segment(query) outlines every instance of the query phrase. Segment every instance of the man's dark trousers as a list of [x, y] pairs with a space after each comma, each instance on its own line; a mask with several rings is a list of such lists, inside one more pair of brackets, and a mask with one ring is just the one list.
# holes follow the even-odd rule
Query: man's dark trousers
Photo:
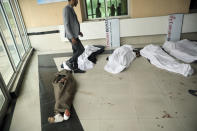
[[69, 61], [69, 63], [73, 64], [74, 69], [77, 69], [78, 67], [78, 58], [84, 51], [85, 50], [79, 38], [76, 38], [77, 43], [73, 44], [70, 38], [69, 41], [70, 41], [72, 45], [73, 55], [68, 61]]

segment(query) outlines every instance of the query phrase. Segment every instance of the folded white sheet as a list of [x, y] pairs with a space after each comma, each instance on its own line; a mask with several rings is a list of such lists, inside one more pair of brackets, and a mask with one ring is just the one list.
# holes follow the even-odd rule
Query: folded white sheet
[[149, 45], [148, 45], [143, 48], [140, 52], [141, 56], [142, 56], [150, 60], [151, 64], [152, 64], [159, 68], [167, 70], [171, 72], [177, 73], [181, 74], [186, 77], [193, 74], [194, 71], [193, 70], [189, 64], [186, 64], [180, 63], [174, 59], [174, 58], [170, 56], [165, 52], [161, 49], [162, 48], [156, 45], [151, 45], [153, 44]]
[[186, 39], [183, 40], [175, 42], [170, 41], [166, 41], [163, 46], [164, 50], [168, 52], [171, 55], [177, 58], [178, 59], [183, 61], [187, 63], [190, 63], [197, 60], [197, 42], [193, 42]]
[[109, 56], [108, 61], [104, 68], [106, 71], [111, 73], [115, 74], [119, 73], [130, 65], [130, 63], [134, 60], [136, 56], [131, 45], [124, 45], [114, 50], [114, 52]]

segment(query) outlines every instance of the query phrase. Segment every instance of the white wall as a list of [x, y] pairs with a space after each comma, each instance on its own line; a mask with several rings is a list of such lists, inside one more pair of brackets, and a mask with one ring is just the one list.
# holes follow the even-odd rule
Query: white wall
[[[158, 17], [149, 17], [145, 18], [125, 19], [121, 19], [120, 22], [120, 37], [137, 36], [155, 35], [162, 34], [167, 34], [168, 24], [168, 16], [160, 16]], [[105, 21], [101, 21], [99, 22], [87, 22], [81, 23], [81, 30], [84, 34], [84, 37], [80, 39], [84, 40], [93, 39], [105, 38]], [[193, 13], [195, 14], [188, 14], [184, 15], [183, 26], [182, 33], [197, 32], [197, 13]], [[61, 32], [61, 36], [62, 40], [66, 40], [63, 38], [64, 34], [63, 29], [63, 25], [60, 25], [59, 28]]]
[[135, 36], [153, 35], [162, 34], [166, 34], [168, 25], [168, 17], [166, 16], [162, 16], [158, 17], [153, 17], [141, 18], [131, 19], [121, 20], [120, 23], [120, 37]]
[[[101, 22], [89, 22], [81, 23], [80, 25], [81, 31], [84, 35], [83, 39], [82, 37], [81, 40], [96, 39], [104, 38], [106, 37], [105, 32], [105, 22], [103, 21], [99, 21]], [[64, 27], [65, 26], [61, 25], [59, 27], [61, 39], [63, 41], [67, 41], [67, 40], [64, 36]]]
[[192, 13], [194, 14], [188, 14], [184, 15], [183, 25], [182, 29], [182, 33], [184, 33], [197, 32], [197, 13]]
[[[162, 16], [160, 17], [151, 17], [145, 18], [127, 19], [121, 19], [120, 22], [120, 37], [137, 36], [151, 35], [162, 34], [166, 34], [167, 30], [168, 21], [168, 17], [166, 16]], [[84, 36], [85, 37], [81, 38], [82, 40], [95, 39], [104, 38], [106, 37], [105, 28], [105, 21], [101, 21], [99, 22], [85, 22], [80, 24], [81, 26], [81, 31], [83, 32]], [[65, 39], [64, 38], [64, 29], [62, 24], [61, 26], [60, 24], [59, 29], [61, 33], [61, 40], [67, 40]]]
[[[161, 34], [163, 35], [167, 34], [168, 24], [168, 16], [161, 16], [159, 17], [135, 18], [136, 19], [121, 19], [120, 22], [120, 37], [139, 36], [162, 35]], [[34, 28], [28, 29], [28, 32], [36, 32], [45, 31], [56, 30], [60, 30], [60, 33], [58, 34], [38, 35], [30, 36], [30, 39], [33, 47], [39, 50], [60, 50], [71, 49], [71, 47], [69, 44], [65, 44], [64, 40], [65, 41], [69, 41], [68, 40], [64, 38], [63, 25], [59, 25], [61, 26], [55, 26], [39, 28]], [[80, 24], [81, 26], [81, 31], [83, 32], [84, 36], [81, 40], [87, 40], [100, 39], [105, 38], [105, 21], [100, 21], [94, 22], [96, 21], [91, 21], [89, 22], [84, 22]], [[192, 13], [194, 14], [188, 14], [184, 15], [182, 33], [188, 33], [197, 32], [197, 13]]]

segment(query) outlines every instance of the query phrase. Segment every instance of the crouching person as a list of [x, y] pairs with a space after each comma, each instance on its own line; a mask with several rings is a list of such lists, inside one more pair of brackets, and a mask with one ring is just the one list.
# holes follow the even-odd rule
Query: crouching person
[[67, 120], [69, 119], [71, 114], [70, 113], [70, 109], [74, 99], [75, 94], [77, 89], [76, 86], [76, 82], [73, 77], [72, 74], [72, 72], [67, 70], [63, 70], [59, 72], [58, 71], [55, 75], [55, 78], [53, 82], [52, 83], [54, 88], [55, 100], [55, 105], [54, 109], [55, 115], [54, 117], [49, 117], [48, 119], [49, 123], [53, 123], [62, 122], [63, 120]]

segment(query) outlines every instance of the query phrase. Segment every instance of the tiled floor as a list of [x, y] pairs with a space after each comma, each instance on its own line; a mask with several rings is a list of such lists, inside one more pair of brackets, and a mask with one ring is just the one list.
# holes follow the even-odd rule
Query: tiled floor
[[[189, 89], [197, 89], [197, 73], [192, 76], [187, 78], [177, 74], [171, 73], [167, 71], [159, 69], [152, 65], [145, 59], [142, 57], [135, 59], [128, 69], [116, 75], [114, 75], [104, 71], [104, 66], [106, 63], [107, 54], [98, 56], [98, 61], [94, 68], [88, 71], [84, 74], [73, 74], [78, 83], [79, 87], [74, 102], [74, 106], [78, 116], [85, 131], [161, 131], [197, 131], [197, 97], [192, 96], [186, 91]], [[20, 95], [17, 101], [10, 129], [10, 131], [39, 131], [41, 130], [39, 94], [38, 73], [38, 63], [37, 54], [35, 54], [32, 59], [26, 75]], [[61, 62], [69, 58], [63, 57], [53, 58], [59, 70]], [[197, 71], [197, 64], [192, 64], [196, 71]]]

